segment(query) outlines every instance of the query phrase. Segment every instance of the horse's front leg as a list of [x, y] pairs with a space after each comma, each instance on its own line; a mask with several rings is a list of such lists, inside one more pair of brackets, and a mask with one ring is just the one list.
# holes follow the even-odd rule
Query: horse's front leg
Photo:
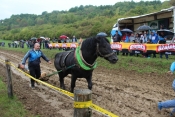
[[74, 91], [74, 87], [77, 85], [75, 84], [76, 82], [77, 77], [76, 76], [72, 74], [71, 79], [71, 90], [70, 90], [73, 94]]
[[88, 89], [90, 89], [91, 91], [92, 87], [92, 75], [88, 76], [90, 77], [86, 77], [86, 79], [88, 83]]
[[62, 73], [59, 73], [60, 86], [60, 88], [64, 89], [65, 91], [64, 78], [64, 77]]

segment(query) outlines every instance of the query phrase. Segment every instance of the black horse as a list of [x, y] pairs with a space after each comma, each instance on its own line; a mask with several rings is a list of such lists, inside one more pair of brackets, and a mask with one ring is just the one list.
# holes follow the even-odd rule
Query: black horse
[[83, 41], [82, 42], [79, 47], [75, 48], [77, 49], [73, 51], [68, 51], [59, 53], [55, 55], [55, 59], [54, 64], [57, 71], [61, 70], [63, 71], [58, 73], [60, 82], [60, 87], [63, 89], [65, 89], [64, 81], [64, 77], [69, 74], [73, 75], [71, 77], [71, 92], [75, 91], [74, 90], [75, 84], [77, 78], [86, 78], [86, 79], [88, 83], [88, 87], [91, 91], [92, 87], [92, 73], [94, 69], [96, 66], [96, 60], [98, 56], [103, 57], [111, 63], [116, 63], [118, 59], [115, 53], [113, 53], [112, 49], [111, 49], [109, 41], [103, 36], [98, 36], [90, 38], [89, 38]]

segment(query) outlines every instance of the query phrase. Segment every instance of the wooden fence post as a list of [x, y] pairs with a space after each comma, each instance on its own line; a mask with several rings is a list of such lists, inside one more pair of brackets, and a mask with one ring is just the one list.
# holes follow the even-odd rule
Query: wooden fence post
[[9, 60], [5, 60], [6, 67], [7, 75], [7, 84], [8, 96], [9, 98], [13, 98], [13, 92], [12, 83], [11, 72], [11, 68], [9, 64], [10, 61]]
[[93, 117], [91, 116], [92, 114], [92, 110], [89, 108], [92, 102], [92, 98], [91, 100], [92, 96], [91, 98], [92, 91], [88, 89], [75, 89], [74, 92], [74, 117]]

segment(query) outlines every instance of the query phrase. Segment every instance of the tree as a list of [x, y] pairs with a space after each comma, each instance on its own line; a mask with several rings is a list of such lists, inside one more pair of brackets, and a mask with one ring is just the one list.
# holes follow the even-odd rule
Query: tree
[[47, 13], [49, 12], [45, 11], [41, 13], [43, 14], [41, 15], [44, 15], [49, 14]]
[[170, 0], [170, 5], [175, 6], [175, 0]]
[[[47, 13], [47, 11], [42, 12], [42, 15], [28, 14], [13, 15], [9, 18], [0, 21], [4, 23], [0, 23], [0, 38], [4, 38], [6, 39], [11, 38], [15, 39], [24, 38], [38, 37], [42, 35], [45, 36], [52, 37], [50, 38], [58, 37], [63, 34], [65, 34], [69, 36], [75, 35], [78, 37], [83, 37], [81, 38], [92, 36], [97, 34], [98, 32], [103, 31], [109, 34], [112, 27], [118, 18], [138, 15], [142, 15], [148, 13], [156, 12], [170, 7], [170, 2], [168, 1], [161, 2], [160, 0], [146, 1], [143, 0], [139, 2], [134, 2], [134, 0], [131, 0], [131, 2], [127, 1], [123, 2], [118, 2], [114, 5], [104, 5], [98, 6], [88, 5], [84, 6], [82, 5], [78, 7], [70, 8], [69, 11], [54, 11], [50, 13]], [[174, 3], [175, 0], [170, 1]], [[13, 35], [11, 36], [8, 35]]]

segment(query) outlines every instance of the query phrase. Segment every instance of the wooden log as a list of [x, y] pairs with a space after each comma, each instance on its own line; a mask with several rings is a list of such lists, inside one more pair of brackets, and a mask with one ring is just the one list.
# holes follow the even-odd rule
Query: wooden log
[[92, 114], [92, 110], [89, 108], [92, 102], [92, 96], [91, 98], [92, 92], [92, 91], [88, 89], [75, 89], [74, 92], [74, 116], [72, 117], [93, 117], [91, 116]]
[[7, 75], [7, 84], [8, 96], [9, 98], [13, 98], [13, 94], [12, 81], [11, 72], [11, 68], [9, 64], [11, 62], [9, 60], [5, 60], [6, 67]]

